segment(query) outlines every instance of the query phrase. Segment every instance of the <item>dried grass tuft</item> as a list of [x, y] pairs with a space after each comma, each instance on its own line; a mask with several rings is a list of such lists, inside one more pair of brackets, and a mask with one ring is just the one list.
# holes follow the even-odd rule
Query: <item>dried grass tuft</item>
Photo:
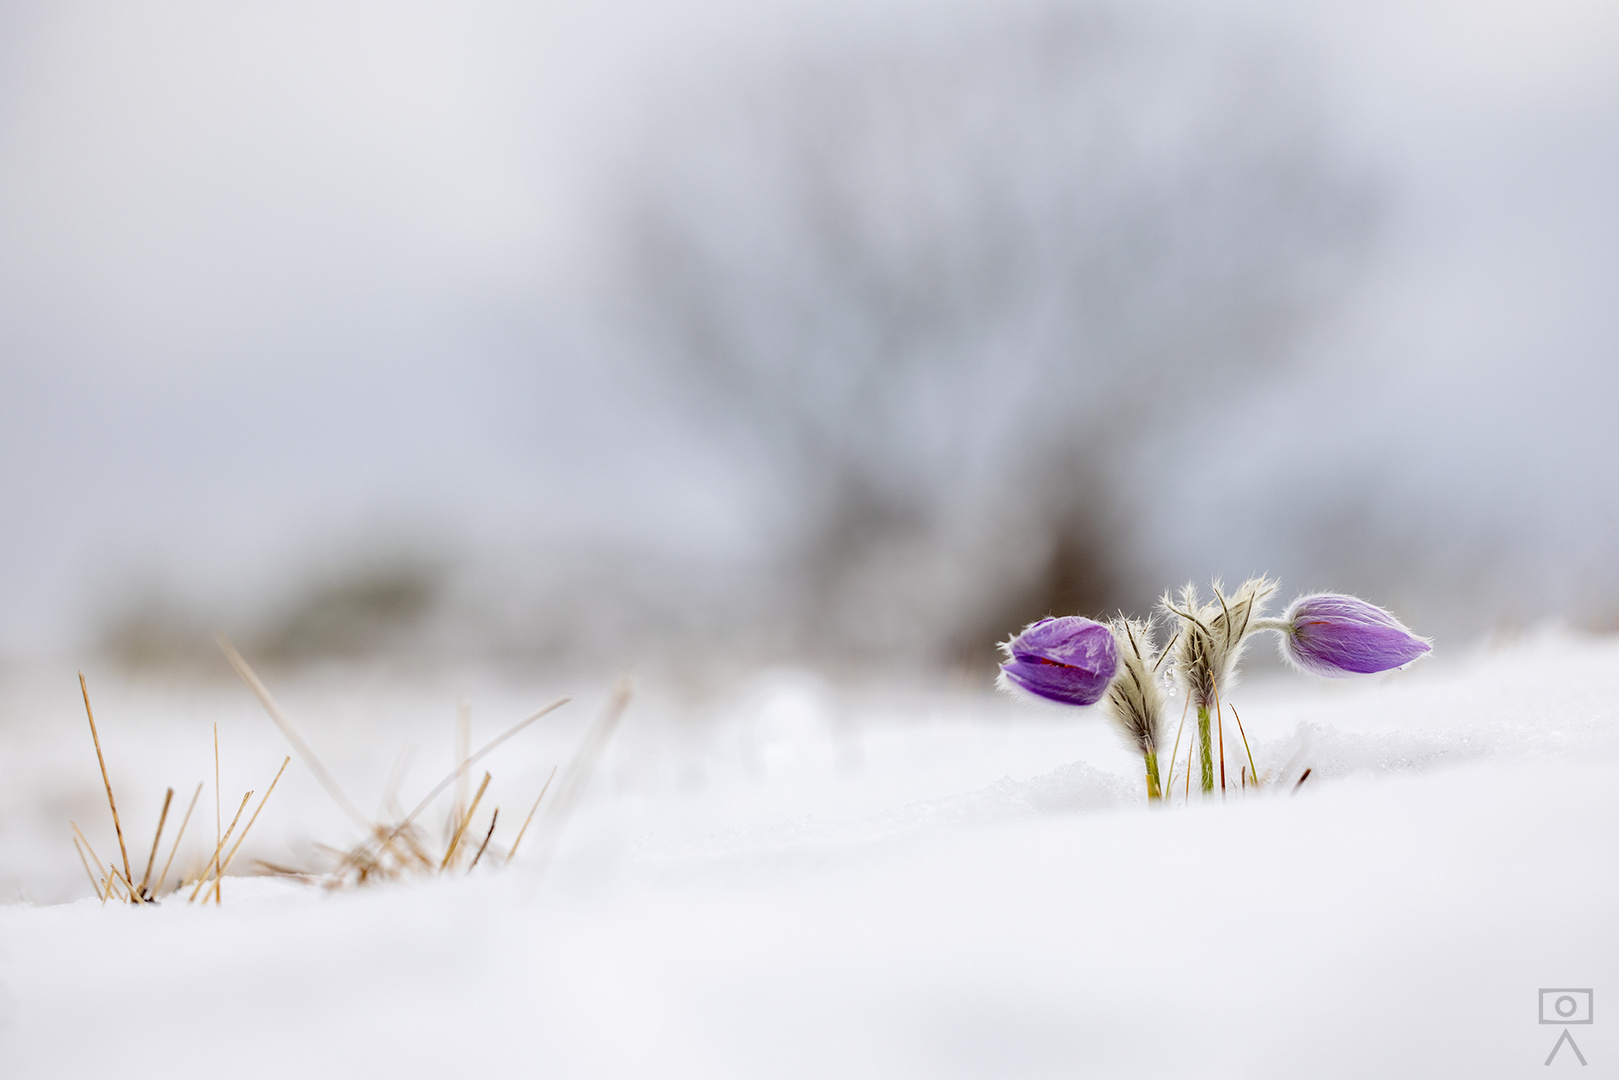
[[[101, 775], [118, 841], [123, 869], [102, 861], [76, 822], [70, 822], [74, 835], [74, 846], [97, 897], [104, 906], [110, 898], [132, 904], [157, 903], [187, 827], [204, 788], [204, 782], [198, 783], [155, 884], [152, 875], [175, 793], [172, 787], [167, 789], [144, 872], [137, 886], [133, 882], [123, 830], [90, 701], [85, 676], [80, 671], [79, 680]], [[217, 904], [222, 896], [221, 879], [281, 775], [280, 771], [222, 864], [219, 855], [233, 833], [252, 793], [248, 792], [229, 829], [217, 836], [215, 852], [197, 875], [184, 876], [176, 891], [187, 881], [195, 882], [190, 899], [195, 900], [200, 890], [210, 885], [213, 898]], [[214, 730], [216, 785], [216, 804], [218, 797], [218, 735], [216, 723]], [[282, 772], [290, 761], [290, 756], [282, 762]]]
[[461, 818], [451, 838], [439, 867], [439, 872], [443, 873], [451, 864], [462, 836], [490, 783], [491, 774], [486, 772], [469, 808]]
[[[487, 770], [471, 799], [466, 798], [468, 771], [509, 739], [569, 702], [565, 697], [552, 702], [508, 728], [476, 750], [471, 752], [470, 707], [458, 702], [455, 724], [455, 767], [433, 786], [409, 812], [400, 814], [396, 796], [403, 777], [404, 753], [392, 772], [380, 802], [378, 820], [365, 820], [361, 838], [344, 846], [315, 844], [316, 860], [326, 866], [305, 868], [259, 861], [258, 871], [335, 889], [441, 874], [457, 868], [472, 845], [465, 838], [494, 778]], [[504, 867], [511, 864], [532, 823], [539, 838], [537, 859], [543, 868], [564, 824], [612, 736], [632, 696], [630, 681], [620, 679], [566, 767], [553, 767], [507, 850], [496, 839], [500, 808], [496, 808], [464, 873], [471, 873], [486, 857]], [[346, 811], [354, 805], [301, 739], [246, 661], [221, 638], [221, 647], [277, 724], [318, 775], [328, 778], [327, 790]], [[448, 836], [442, 856], [429, 855], [431, 830], [424, 825], [424, 816], [439, 798], [454, 787], [454, 796], [446, 811], [440, 835]], [[546, 803], [547, 794], [561, 773], [558, 794]]]
[[[408, 813], [401, 813], [397, 797], [410, 755], [407, 748], [392, 771], [375, 820], [364, 815], [298, 732], [248, 662], [221, 635], [220, 648], [300, 758], [338, 806], [362, 829], [360, 839], [343, 846], [315, 844], [315, 855], [325, 868], [305, 868], [254, 859], [252, 873], [336, 888], [441, 874], [464, 865], [468, 875], [487, 859], [498, 866], [511, 865], [532, 824], [536, 827], [538, 859], [542, 867], [630, 701], [630, 682], [621, 678], [566, 766], [553, 766], [508, 849], [495, 838], [501, 813], [496, 806], [475, 850], [467, 834], [494, 777], [487, 770], [471, 800], [466, 799], [468, 770], [510, 739], [571, 700], [563, 696], [510, 726], [475, 751], [471, 751], [470, 708], [461, 702], [457, 711], [455, 768], [434, 785]], [[154, 883], [152, 876], [174, 802], [175, 788], [167, 788], [140, 885], [132, 885], [127, 849], [83, 674], [81, 686], [124, 868], [102, 861], [75, 822], [72, 826], [74, 848], [98, 898], [138, 904], [156, 902], [163, 892], [206, 783], [198, 782]], [[216, 843], [204, 862], [183, 867], [173, 892], [189, 886], [188, 901], [222, 901], [222, 882], [293, 757], [287, 754], [251, 815], [246, 813], [255, 792], [245, 793], [227, 827], [222, 814], [218, 731], [214, 726]], [[449, 835], [441, 857], [428, 853], [437, 848], [423, 819], [435, 802], [453, 786], [457, 789], [439, 835]], [[554, 783], [559, 792], [546, 801]]]

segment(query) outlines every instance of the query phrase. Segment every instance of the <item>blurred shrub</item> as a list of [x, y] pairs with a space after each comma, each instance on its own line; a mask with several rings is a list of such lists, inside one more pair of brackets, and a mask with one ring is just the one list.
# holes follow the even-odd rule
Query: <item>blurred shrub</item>
[[1349, 283], [1376, 216], [1373, 186], [1337, 160], [1302, 59], [1231, 26], [1155, 26], [1141, 9], [1061, 6], [810, 47], [718, 88], [712, 102], [660, 113], [661, 132], [627, 165], [608, 287], [613, 315], [638, 343], [650, 373], [735, 455], [757, 466], [762, 509], [775, 523], [780, 571], [794, 584], [788, 618], [803, 647], [984, 658], [995, 637], [1045, 612], [1098, 612], [1150, 596], [1133, 555], [1136, 511], [1153, 486], [1134, 466], [1134, 454], [1164, 423], [1206, 427], [1208, 453], [1219, 454], [1223, 428], [1258, 418], [1210, 407], [1279, 363]]
[[102, 652], [125, 667], [224, 673], [212, 635], [224, 629], [260, 661], [282, 664], [437, 652], [429, 638], [442, 618], [450, 567], [444, 560], [366, 550], [358, 557], [306, 579], [281, 601], [256, 612], [225, 603], [184, 602], [158, 586], [137, 593], [108, 620], [101, 634]]
[[285, 661], [329, 657], [353, 657], [398, 651], [417, 642], [409, 640], [435, 612], [445, 591], [447, 566], [429, 560], [392, 557], [348, 568], [346, 573], [313, 583], [258, 638], [256, 645], [268, 658]]

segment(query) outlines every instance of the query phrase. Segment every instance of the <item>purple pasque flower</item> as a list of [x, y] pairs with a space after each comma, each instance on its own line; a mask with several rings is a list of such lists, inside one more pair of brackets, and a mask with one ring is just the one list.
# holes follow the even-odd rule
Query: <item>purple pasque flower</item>
[[1014, 687], [1047, 700], [1075, 706], [1091, 706], [1103, 697], [1118, 668], [1118, 651], [1112, 631], [1103, 624], [1076, 615], [1041, 619], [1001, 645], [1009, 660], [1002, 664], [998, 682], [1004, 687]]
[[1282, 632], [1282, 650], [1284, 657], [1303, 670], [1328, 678], [1382, 672], [1405, 666], [1431, 650], [1430, 641], [1413, 633], [1389, 612], [1373, 604], [1348, 595], [1323, 593], [1303, 596], [1293, 602], [1275, 628]]

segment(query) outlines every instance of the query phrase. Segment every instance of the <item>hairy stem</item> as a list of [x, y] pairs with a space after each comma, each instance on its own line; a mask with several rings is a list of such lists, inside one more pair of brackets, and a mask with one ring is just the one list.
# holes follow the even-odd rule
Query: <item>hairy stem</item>
[[1198, 731], [1198, 743], [1200, 758], [1200, 786], [1203, 793], [1212, 793], [1214, 784], [1213, 779], [1213, 755], [1210, 711], [1207, 705], [1199, 704], [1197, 713]]

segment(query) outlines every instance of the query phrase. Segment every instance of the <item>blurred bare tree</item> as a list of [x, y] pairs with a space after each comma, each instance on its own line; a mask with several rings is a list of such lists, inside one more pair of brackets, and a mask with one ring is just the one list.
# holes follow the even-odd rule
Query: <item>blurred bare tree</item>
[[1234, 33], [1157, 29], [1121, 10], [1063, 7], [906, 39], [840, 44], [736, 86], [725, 108], [669, 125], [626, 182], [615, 278], [621, 317], [688, 407], [762, 474], [779, 503], [783, 562], [796, 586], [799, 644], [982, 657], [995, 637], [1045, 612], [1097, 612], [1146, 599], [1132, 557], [1134, 508], [1152, 489], [1132, 466], [1133, 452], [1164, 422], [1207, 427], [1209, 452], [1217, 455], [1224, 425], [1253, 419], [1214, 406], [1280, 360], [1350, 281], [1376, 215], [1375, 188], [1336, 159], [1301, 63]]

